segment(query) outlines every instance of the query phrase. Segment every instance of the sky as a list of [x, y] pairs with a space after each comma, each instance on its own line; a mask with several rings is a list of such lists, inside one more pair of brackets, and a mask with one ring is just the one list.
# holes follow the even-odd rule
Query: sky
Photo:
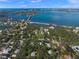
[[0, 0], [0, 8], [79, 8], [79, 0]]

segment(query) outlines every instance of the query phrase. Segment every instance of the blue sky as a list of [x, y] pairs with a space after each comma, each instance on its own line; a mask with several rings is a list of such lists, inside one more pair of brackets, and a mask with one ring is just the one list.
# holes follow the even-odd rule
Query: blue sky
[[0, 0], [0, 8], [79, 8], [79, 0]]

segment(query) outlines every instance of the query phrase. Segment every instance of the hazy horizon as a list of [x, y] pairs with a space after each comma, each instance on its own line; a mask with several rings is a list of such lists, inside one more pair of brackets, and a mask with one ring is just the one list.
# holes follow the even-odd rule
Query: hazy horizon
[[0, 8], [79, 8], [79, 0], [50, 0], [52, 1], [48, 0], [0, 0]]

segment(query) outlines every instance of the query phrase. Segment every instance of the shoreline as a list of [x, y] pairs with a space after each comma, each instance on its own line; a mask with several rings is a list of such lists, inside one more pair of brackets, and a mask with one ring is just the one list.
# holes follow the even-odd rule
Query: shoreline
[[67, 28], [78, 29], [79, 29], [79, 26], [74, 26], [62, 25], [52, 24], [48, 23], [36, 22], [29, 22], [32, 24], [44, 25], [49, 26], [57, 26]]
[[38, 24], [47, 25], [51, 25], [49, 23], [45, 23], [37, 22], [29, 22], [32, 24]]
[[67, 28], [75, 28], [79, 26], [74, 26], [62, 25], [52, 24], [39, 22], [31, 22], [29, 23], [34, 24], [45, 25], [57, 26], [59, 26]]

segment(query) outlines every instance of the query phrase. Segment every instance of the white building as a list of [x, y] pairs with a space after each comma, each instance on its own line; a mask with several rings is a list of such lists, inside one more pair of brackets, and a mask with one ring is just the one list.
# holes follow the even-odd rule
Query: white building
[[48, 54], [52, 55], [51, 54], [53, 53], [52, 50], [48, 50]]
[[49, 29], [55, 29], [55, 27], [54, 26], [50, 26]]
[[2, 33], [2, 30], [0, 30], [0, 33]]
[[34, 50], [31, 54], [31, 56], [35, 56], [36, 52]]

